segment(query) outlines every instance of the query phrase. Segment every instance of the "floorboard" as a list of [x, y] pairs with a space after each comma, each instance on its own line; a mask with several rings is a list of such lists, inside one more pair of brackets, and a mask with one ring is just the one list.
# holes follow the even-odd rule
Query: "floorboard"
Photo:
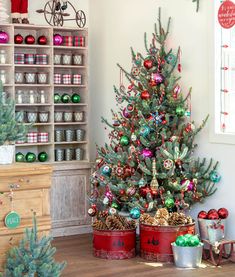
[[135, 259], [113, 261], [96, 258], [92, 256], [92, 236], [88, 234], [83, 235], [59, 238], [54, 240], [54, 244], [57, 249], [56, 259], [59, 261], [67, 260], [67, 266], [62, 276], [69, 277], [146, 277], [167, 277], [171, 276], [178, 277], [235, 277], [235, 263], [228, 263], [218, 267], [207, 264], [202, 264], [202, 267], [198, 269], [178, 269], [170, 264], [163, 264], [145, 261], [139, 257], [133, 258]]

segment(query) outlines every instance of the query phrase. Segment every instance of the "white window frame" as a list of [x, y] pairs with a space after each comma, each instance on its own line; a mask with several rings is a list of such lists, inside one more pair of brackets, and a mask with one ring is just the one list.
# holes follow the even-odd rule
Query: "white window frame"
[[212, 49], [212, 51], [209, 51], [209, 66], [208, 71], [209, 79], [210, 101], [210, 142], [214, 143], [231, 144], [235, 144], [235, 133], [223, 133], [220, 129], [220, 122], [221, 124], [220, 115], [220, 111], [221, 111], [220, 107], [221, 103], [220, 99], [221, 83], [221, 68], [222, 64], [221, 53], [222, 53], [221, 48], [221, 27], [218, 22], [217, 17], [219, 7], [221, 4], [221, 0], [214, 0], [212, 12], [209, 16], [209, 23], [208, 30], [212, 30], [212, 36], [208, 36], [209, 41], [208, 45], [208, 49]]

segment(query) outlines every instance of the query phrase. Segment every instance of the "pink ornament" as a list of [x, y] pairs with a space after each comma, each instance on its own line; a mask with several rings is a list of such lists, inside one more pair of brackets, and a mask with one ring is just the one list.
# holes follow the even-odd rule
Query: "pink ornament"
[[129, 187], [126, 192], [128, 196], [131, 196], [135, 195], [136, 191], [136, 189], [133, 185], [133, 187]]
[[189, 191], [193, 191], [194, 189], [194, 184], [191, 180], [187, 187], [188, 192]]
[[181, 188], [182, 190], [193, 191], [194, 187], [194, 183], [191, 181], [187, 179], [185, 179], [181, 181]]
[[0, 31], [0, 42], [1, 44], [5, 44], [9, 42], [9, 37], [8, 33], [4, 32], [5, 31]]
[[173, 93], [173, 97], [176, 99], [181, 91], [181, 87], [177, 84], [174, 88]]
[[63, 43], [63, 37], [59, 34], [55, 34], [53, 39], [54, 45], [59, 46]]
[[164, 80], [164, 78], [162, 74], [158, 73], [154, 73], [152, 74], [152, 78], [156, 83], [157, 85], [162, 83]]
[[127, 118], [131, 118], [131, 116], [129, 112], [128, 112], [126, 108], [124, 108], [123, 111], [123, 116]]
[[113, 199], [113, 195], [111, 191], [109, 190], [110, 191], [106, 191], [105, 196], [106, 197], [110, 200], [108, 201], [112, 201]]
[[153, 152], [151, 150], [147, 149], [143, 149], [141, 152], [141, 155], [145, 158], [149, 158], [153, 157]]

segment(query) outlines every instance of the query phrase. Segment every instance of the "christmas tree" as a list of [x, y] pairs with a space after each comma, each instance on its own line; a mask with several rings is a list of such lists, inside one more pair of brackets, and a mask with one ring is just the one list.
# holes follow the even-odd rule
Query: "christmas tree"
[[114, 119], [112, 124], [102, 117], [102, 121], [111, 128], [109, 135], [110, 143], [97, 148], [96, 170], [91, 177], [92, 191], [90, 198], [91, 206], [88, 212], [91, 216], [96, 215], [98, 210], [114, 213], [120, 211], [129, 211], [132, 218], [138, 218], [141, 212], [153, 212], [162, 207], [166, 207], [169, 211], [180, 210], [185, 210], [195, 203], [201, 202], [216, 191], [215, 185], [221, 178], [216, 170], [217, 164], [210, 160], [209, 164], [205, 159], [200, 159], [193, 156], [196, 146], [194, 140], [199, 131], [205, 126], [208, 116], [198, 128], [191, 119], [191, 88], [185, 96], [179, 84], [179, 78], [174, 71], [181, 72], [180, 55], [180, 48], [176, 51], [166, 49], [166, 44], [169, 33], [171, 19], [169, 18], [167, 29], [163, 28], [161, 21], [161, 12], [159, 8], [158, 24], [155, 24], [155, 29], [150, 46], [147, 42], [147, 37], [145, 33], [145, 46], [147, 54], [145, 57], [131, 49], [133, 65], [130, 74], [122, 66], [118, 65], [129, 82], [128, 90], [121, 81], [120, 88], [114, 87], [117, 101], [120, 107], [119, 112], [111, 111]]
[[4, 273], [2, 277], [16, 277], [23, 276], [32, 277], [36, 276], [41, 277], [57, 277], [61, 276], [61, 273], [65, 267], [65, 262], [61, 263], [56, 263], [53, 258], [56, 251], [54, 247], [51, 246], [52, 237], [48, 236], [49, 237], [44, 236], [39, 239], [38, 237], [36, 217], [34, 216], [32, 229], [26, 229], [25, 236], [20, 242], [18, 247], [15, 247], [10, 250], [8, 255]]
[[8, 23], [8, 20], [9, 16], [7, 12], [7, 9], [4, 7], [3, 0], [0, 0], [0, 24]]
[[15, 116], [15, 105], [14, 101], [10, 98], [7, 98], [5, 93], [3, 92], [3, 88], [1, 80], [0, 83], [0, 146], [4, 144], [11, 144], [18, 140], [24, 139], [30, 127], [23, 124], [18, 123], [17, 120], [21, 115], [19, 112], [16, 119]]

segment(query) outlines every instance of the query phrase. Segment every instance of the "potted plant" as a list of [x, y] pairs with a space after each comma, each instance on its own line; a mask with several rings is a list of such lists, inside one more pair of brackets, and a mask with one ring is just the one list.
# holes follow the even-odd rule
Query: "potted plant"
[[3, 92], [3, 86], [0, 80], [0, 164], [9, 164], [13, 163], [14, 159], [15, 147], [15, 141], [24, 139], [28, 131], [29, 127], [17, 122], [17, 117], [20, 117], [21, 115], [19, 112], [15, 118], [15, 104], [14, 99], [6, 98]]

